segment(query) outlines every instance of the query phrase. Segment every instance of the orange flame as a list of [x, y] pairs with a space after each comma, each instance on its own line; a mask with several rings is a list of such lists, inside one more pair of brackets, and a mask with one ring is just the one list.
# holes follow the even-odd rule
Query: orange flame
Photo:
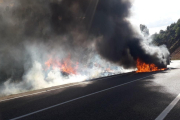
[[136, 71], [137, 73], [144, 72], [148, 72], [157, 71], [164, 70], [167, 68], [163, 68], [159, 69], [156, 65], [152, 63], [153, 64], [147, 64], [138, 58], [137, 60], [137, 64], [136, 65], [138, 70]]
[[68, 57], [63, 60], [54, 59], [50, 58], [46, 63], [45, 61], [45, 64], [47, 68], [48, 69], [53, 68], [51, 69], [56, 69], [57, 68], [61, 70], [63, 72], [70, 74], [77, 74], [76, 70], [78, 69], [78, 63], [77, 61], [74, 65], [71, 61], [70, 56]]

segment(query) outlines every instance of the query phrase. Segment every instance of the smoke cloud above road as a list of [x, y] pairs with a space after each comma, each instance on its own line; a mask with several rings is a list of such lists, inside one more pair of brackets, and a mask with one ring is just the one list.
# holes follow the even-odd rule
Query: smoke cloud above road
[[[123, 73], [123, 68], [136, 68], [136, 61], [138, 58], [147, 63], [153, 63], [159, 67], [164, 67], [167, 65], [166, 60], [169, 54], [168, 49], [164, 46], [157, 47], [148, 42], [145, 38], [135, 31], [127, 19], [130, 15], [130, 9], [132, 5], [131, 0], [37, 0], [33, 1], [27, 0], [1, 0], [0, 3], [0, 60], [0, 83], [4, 91], [8, 91], [8, 93], [13, 93], [10, 86], [14, 86], [17, 91], [42, 88], [60, 84], [69, 79], [66, 74], [72, 74], [68, 71], [75, 71], [73, 76], [81, 76], [82, 80], [103, 76], [105, 72], [114, 73], [118, 71]], [[62, 80], [57, 82], [60, 78]]]

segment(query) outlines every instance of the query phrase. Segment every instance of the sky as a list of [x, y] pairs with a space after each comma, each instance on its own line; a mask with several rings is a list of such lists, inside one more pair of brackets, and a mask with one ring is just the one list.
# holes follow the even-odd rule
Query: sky
[[134, 26], [139, 27], [140, 24], [144, 24], [145, 25], [149, 28], [150, 34], [154, 34], [156, 31], [158, 34], [161, 29], [164, 30], [168, 27], [167, 26], [177, 21], [180, 17], [180, 9], [179, 4], [180, 6], [180, 0], [134, 0], [133, 5], [131, 9], [131, 15], [130, 20]]

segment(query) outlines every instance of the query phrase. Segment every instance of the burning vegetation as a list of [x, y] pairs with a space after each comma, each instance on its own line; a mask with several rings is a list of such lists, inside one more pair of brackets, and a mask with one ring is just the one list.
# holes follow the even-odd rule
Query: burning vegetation
[[45, 70], [55, 69], [59, 69], [61, 72], [61, 73], [66, 75], [71, 74], [76, 75], [77, 73], [78, 66], [78, 62], [72, 62], [71, 59], [70, 54], [68, 57], [62, 60], [60, 60], [57, 58], [54, 59], [50, 58], [46, 63], [45, 61], [46, 68]]

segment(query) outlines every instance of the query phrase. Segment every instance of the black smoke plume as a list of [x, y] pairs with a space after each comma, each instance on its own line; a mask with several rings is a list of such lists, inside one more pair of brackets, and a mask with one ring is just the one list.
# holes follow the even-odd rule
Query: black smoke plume
[[100, 54], [105, 58], [111, 61], [123, 66], [127, 68], [135, 66], [137, 58], [139, 58], [145, 62], [148, 63], [153, 63], [157, 65], [159, 67], [166, 67], [166, 63], [162, 61], [164, 60], [162, 59], [166, 59], [168, 53], [167, 51], [160, 57], [158, 51], [153, 49], [148, 50], [153, 52], [150, 55], [144, 47], [143, 42], [143, 38], [135, 32], [132, 28], [131, 24], [125, 19], [130, 16], [131, 1], [129, 0], [100, 0], [95, 14], [93, 23], [92, 27], [92, 31], [96, 31], [93, 33], [99, 33], [97, 34], [102, 35], [103, 39], [101, 41], [97, 41], [97, 45], [96, 46], [99, 53]]
[[87, 60], [85, 56], [91, 52], [89, 47], [93, 42], [97, 51], [103, 58], [126, 68], [136, 67], [136, 59], [139, 58], [147, 63], [154, 63], [160, 67], [165, 67], [166, 65], [165, 59], [169, 53], [167, 52], [162, 55], [160, 54], [164, 53], [160, 50], [149, 48], [150, 53], [143, 42], [143, 38], [135, 32], [130, 23], [127, 19], [130, 15], [130, 9], [132, 4], [130, 0], [7, 0], [0, 3], [0, 43], [0, 76], [1, 81], [5, 80], [10, 77], [20, 80], [26, 70], [31, 67], [32, 60], [31, 55], [26, 52], [26, 46], [32, 43], [37, 44], [41, 43], [46, 44], [48, 50], [62, 48], [68, 53], [72, 53], [81, 61]]

